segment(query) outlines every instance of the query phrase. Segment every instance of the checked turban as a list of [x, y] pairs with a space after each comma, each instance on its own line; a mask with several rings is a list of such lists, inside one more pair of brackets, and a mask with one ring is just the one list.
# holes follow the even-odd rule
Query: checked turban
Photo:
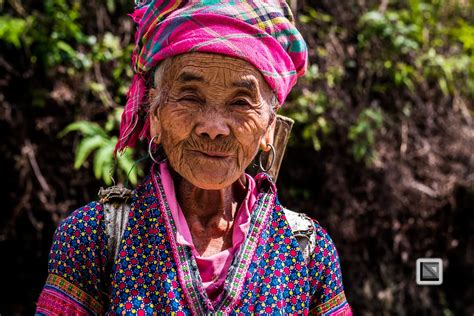
[[283, 104], [289, 92], [296, 82], [298, 77], [304, 74], [307, 62], [307, 46], [294, 24], [292, 13], [284, 0], [261, 0], [245, 1], [233, 0], [175, 1], [154, 0], [139, 2], [131, 16], [137, 25], [135, 37], [135, 46], [132, 57], [132, 65], [134, 72], [132, 83], [127, 95], [127, 101], [122, 117], [119, 139], [115, 149], [120, 151], [127, 147], [134, 147], [139, 138], [149, 138], [148, 99], [147, 93], [150, 81], [150, 75], [159, 62], [169, 57], [190, 52], [203, 52], [221, 54], [243, 59], [258, 69], [277, 96], [279, 103]]

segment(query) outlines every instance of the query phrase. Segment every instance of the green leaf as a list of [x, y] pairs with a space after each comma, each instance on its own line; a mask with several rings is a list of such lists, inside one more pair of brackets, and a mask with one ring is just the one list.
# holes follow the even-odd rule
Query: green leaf
[[116, 10], [115, 0], [107, 0], [106, 3], [107, 8], [110, 13], [114, 13]]
[[319, 151], [321, 148], [321, 144], [318, 137], [315, 135], [313, 135], [312, 140], [313, 148], [317, 151]]
[[67, 43], [63, 41], [58, 41], [56, 44], [58, 48], [64, 52], [71, 58], [77, 57], [76, 56], [76, 51]]
[[105, 85], [101, 83], [94, 82], [90, 82], [89, 84], [89, 88], [90, 88], [92, 92], [97, 93], [104, 92], [106, 89]]
[[113, 153], [115, 146], [112, 138], [107, 144], [98, 149], [95, 155], [93, 163], [94, 174], [97, 179], [103, 178], [104, 182], [109, 185], [111, 183], [110, 174], [109, 174], [113, 165]]
[[321, 131], [324, 133], [322, 134], [327, 134], [329, 131], [329, 126], [325, 118], [321, 116], [319, 118], [318, 116], [317, 122]]
[[474, 51], [474, 25], [470, 25], [463, 21], [459, 23], [462, 25], [457, 29], [454, 29], [453, 32], [454, 36], [462, 43], [465, 50], [467, 51], [469, 50]]
[[86, 136], [90, 136], [99, 135], [105, 138], [109, 138], [107, 134], [102, 127], [100, 127], [97, 123], [86, 121], [77, 121], [79, 122], [74, 122], [70, 124], [58, 134], [58, 137], [62, 138], [63, 137], [68, 133], [74, 131], [78, 131], [82, 133], [82, 134]]
[[133, 157], [130, 150], [127, 150], [125, 153], [118, 158], [118, 165], [127, 176], [132, 184], [137, 184], [138, 180], [137, 172], [133, 158]]
[[13, 18], [9, 16], [0, 16], [0, 40], [5, 41], [5, 42], [13, 45], [18, 49], [21, 45], [21, 38], [25, 31], [27, 24], [26, 20], [17, 18]]
[[92, 151], [104, 145], [105, 141], [103, 137], [99, 135], [94, 135], [96, 136], [88, 137], [84, 138], [80, 143], [77, 148], [76, 153], [76, 157], [75, 162], [73, 167], [77, 169], [80, 168]]
[[378, 11], [370, 11], [366, 13], [361, 17], [361, 22], [366, 23], [371, 22], [369, 23], [378, 24], [382, 24], [386, 22], [386, 20], [382, 13], [381, 13]]

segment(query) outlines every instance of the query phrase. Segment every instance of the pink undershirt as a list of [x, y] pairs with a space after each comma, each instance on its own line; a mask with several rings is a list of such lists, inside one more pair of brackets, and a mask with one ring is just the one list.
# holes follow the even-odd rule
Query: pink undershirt
[[211, 300], [215, 300], [223, 289], [226, 276], [234, 255], [236, 253], [246, 237], [250, 223], [250, 213], [255, 202], [258, 194], [254, 179], [250, 176], [246, 174], [247, 184], [247, 193], [234, 219], [232, 235], [232, 247], [208, 257], [201, 257], [194, 247], [191, 234], [182, 210], [176, 198], [175, 190], [173, 180], [170, 174], [167, 163], [162, 163], [160, 166], [161, 179], [171, 212], [177, 228], [176, 237], [177, 243], [183, 245], [191, 247], [203, 284], [208, 296]]

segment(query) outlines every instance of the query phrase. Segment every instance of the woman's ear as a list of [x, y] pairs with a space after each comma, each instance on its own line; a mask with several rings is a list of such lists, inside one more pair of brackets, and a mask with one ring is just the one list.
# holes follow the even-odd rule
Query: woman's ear
[[150, 127], [150, 137], [158, 136], [154, 139], [155, 144], [159, 144], [161, 140], [161, 122], [159, 116], [159, 112], [160, 112], [158, 107], [156, 107], [151, 109], [149, 113]]
[[[151, 88], [148, 93], [148, 100], [149, 104], [154, 104], [155, 101], [156, 103], [156, 99], [158, 95], [158, 92], [156, 88]], [[154, 107], [152, 108], [156, 110], [156, 107]]]
[[260, 148], [264, 151], [266, 152], [270, 150], [270, 148], [266, 145], [269, 144], [273, 145], [274, 140], [274, 136], [277, 118], [276, 119], [276, 115], [274, 115], [273, 118], [273, 120], [268, 127], [264, 135], [261, 139], [260, 144]]

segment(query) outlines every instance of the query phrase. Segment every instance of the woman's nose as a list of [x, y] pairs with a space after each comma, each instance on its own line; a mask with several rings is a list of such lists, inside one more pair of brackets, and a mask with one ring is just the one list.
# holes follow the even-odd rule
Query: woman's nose
[[202, 137], [208, 137], [212, 140], [219, 138], [228, 136], [230, 133], [230, 129], [226, 121], [222, 118], [212, 117], [208, 117], [201, 122], [197, 125], [195, 130], [198, 135]]

